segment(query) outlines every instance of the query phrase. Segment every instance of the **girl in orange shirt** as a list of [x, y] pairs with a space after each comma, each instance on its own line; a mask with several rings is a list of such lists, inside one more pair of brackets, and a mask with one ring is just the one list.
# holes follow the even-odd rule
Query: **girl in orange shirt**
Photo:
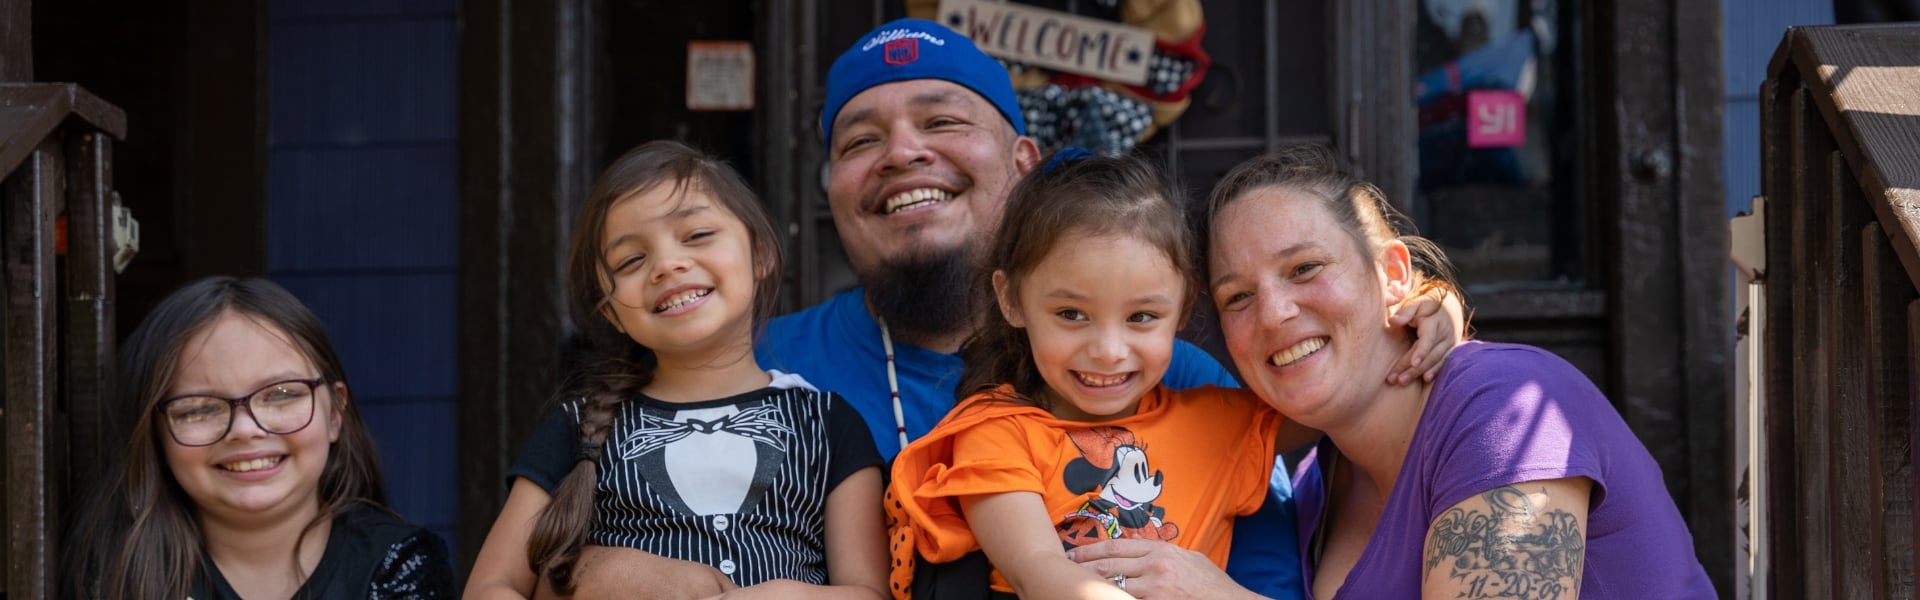
[[[967, 368], [957, 389], [965, 397], [941, 424], [897, 456], [888, 493], [893, 595], [911, 596], [915, 562], [947, 563], [980, 549], [995, 567], [993, 590], [1040, 598], [1129, 598], [1124, 578], [1105, 579], [1068, 559], [1069, 549], [1121, 536], [1166, 541], [1203, 554], [1224, 568], [1234, 517], [1255, 512], [1264, 499], [1276, 449], [1303, 446], [1318, 433], [1285, 421], [1249, 391], [1209, 387], [1175, 392], [1161, 385], [1178, 333], [1196, 301], [1198, 260], [1184, 212], [1155, 167], [1136, 157], [1093, 157], [1070, 147], [1015, 187], [983, 266], [977, 305], [995, 308], [961, 352]], [[1453, 334], [1426, 336], [1452, 346]]]

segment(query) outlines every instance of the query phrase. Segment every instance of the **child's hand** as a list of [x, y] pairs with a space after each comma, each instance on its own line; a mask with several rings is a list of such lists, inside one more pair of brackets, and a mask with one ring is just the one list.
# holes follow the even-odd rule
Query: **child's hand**
[[1399, 361], [1400, 367], [1389, 373], [1387, 383], [1396, 385], [1410, 383], [1417, 378], [1429, 381], [1435, 376], [1445, 357], [1462, 338], [1465, 327], [1465, 308], [1458, 295], [1441, 286], [1429, 286], [1426, 290], [1402, 303], [1388, 322], [1392, 327], [1411, 326], [1416, 329], [1413, 346]]

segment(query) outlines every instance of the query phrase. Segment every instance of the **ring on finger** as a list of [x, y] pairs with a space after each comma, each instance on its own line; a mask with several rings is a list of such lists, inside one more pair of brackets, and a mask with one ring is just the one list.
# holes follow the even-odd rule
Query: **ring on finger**
[[1125, 591], [1127, 588], [1127, 577], [1123, 574], [1118, 574], [1111, 578], [1111, 579], [1120, 590]]

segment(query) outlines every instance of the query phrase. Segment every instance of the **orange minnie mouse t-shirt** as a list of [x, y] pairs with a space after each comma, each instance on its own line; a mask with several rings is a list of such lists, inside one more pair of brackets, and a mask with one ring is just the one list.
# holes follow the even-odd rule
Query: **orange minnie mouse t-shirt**
[[[907, 598], [916, 553], [927, 562], [947, 563], [979, 548], [959, 509], [959, 497], [1021, 491], [1040, 494], [1066, 549], [1117, 537], [1162, 540], [1205, 554], [1217, 565], [1225, 567], [1234, 517], [1255, 512], [1264, 500], [1274, 457], [1274, 439], [1283, 417], [1246, 390], [1211, 387], [1174, 391], [1158, 385], [1144, 397], [1135, 415], [1099, 423], [1063, 421], [1036, 407], [1008, 400], [1014, 393], [1004, 386], [966, 399], [932, 431], [903, 450], [895, 460], [886, 499], [893, 566], [890, 584], [897, 598]], [[994, 590], [1013, 591], [997, 571], [993, 577]]]

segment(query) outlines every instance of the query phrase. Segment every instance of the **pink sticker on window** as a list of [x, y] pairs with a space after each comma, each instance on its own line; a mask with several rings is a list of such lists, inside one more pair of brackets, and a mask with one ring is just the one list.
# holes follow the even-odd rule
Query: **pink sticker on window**
[[1526, 102], [1522, 94], [1509, 90], [1469, 90], [1467, 94], [1467, 110], [1468, 126], [1467, 143], [1470, 148], [1514, 147], [1524, 144], [1526, 135]]

